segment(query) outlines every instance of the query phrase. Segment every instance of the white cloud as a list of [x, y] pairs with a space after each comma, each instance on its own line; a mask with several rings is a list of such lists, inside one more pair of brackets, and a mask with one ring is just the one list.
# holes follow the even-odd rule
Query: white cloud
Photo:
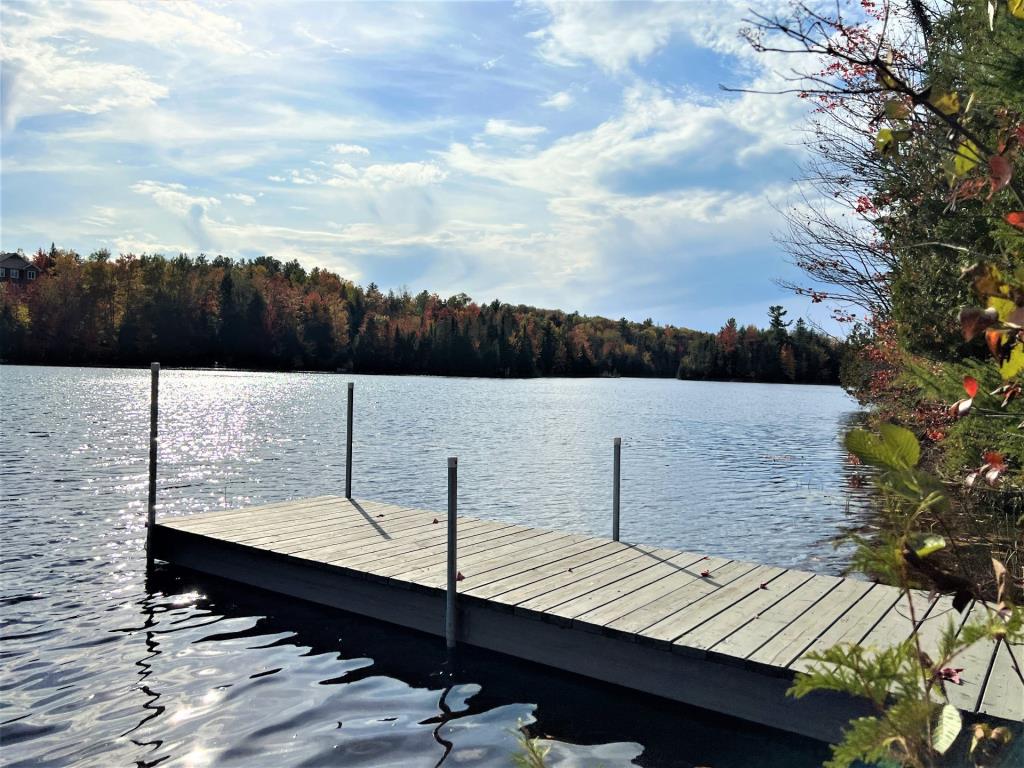
[[[759, 67], [765, 66], [765, 56], [754, 52], [737, 33], [750, 12], [750, 3], [745, 0], [695, 0], [686, 2], [629, 3], [576, 3], [544, 2], [539, 4], [548, 14], [548, 24], [526, 36], [536, 41], [536, 54], [552, 65], [577, 67], [590, 60], [609, 73], [624, 73], [633, 65], [644, 63], [670, 44], [674, 37], [684, 38], [700, 47], [758, 62]], [[786, 0], [766, 0], [758, 4], [758, 12], [769, 15], [775, 11], [785, 14], [789, 5]]]
[[521, 125], [514, 122], [501, 119], [490, 119], [486, 122], [484, 133], [488, 135], [518, 139], [523, 139], [535, 137], [546, 132], [546, 128], [542, 126], [535, 126]]
[[256, 202], [256, 198], [250, 195], [243, 193], [230, 193], [225, 196], [237, 200], [246, 206], [253, 206]]
[[568, 109], [574, 102], [574, 98], [568, 91], [561, 91], [553, 94], [548, 98], [540, 103], [542, 106], [554, 108], [560, 110]]
[[504, 57], [504, 55], [500, 55], [496, 57], [485, 61], [481, 66], [485, 70], [489, 71], [493, 69]]
[[551, 17], [549, 25], [529, 34], [530, 38], [537, 40], [537, 53], [548, 62], [563, 66], [578, 66], [587, 60], [593, 61], [605, 70], [613, 73], [625, 70], [634, 61], [642, 62], [668, 43], [679, 20], [694, 5], [669, 3], [651, 5], [599, 3], [561, 4], [552, 3], [545, 5]]
[[117, 222], [118, 210], [108, 206], [94, 206], [92, 208], [94, 212], [90, 215], [86, 216], [82, 219], [83, 223], [99, 229], [105, 229], [114, 226]]
[[311, 171], [308, 168], [301, 171], [294, 169], [290, 171], [290, 180], [293, 184], [300, 185], [310, 185], [319, 183], [320, 179]]
[[[11, 131], [22, 118], [70, 111], [93, 115], [116, 110], [132, 110], [150, 107], [170, 95], [169, 83], [135, 63], [127, 64], [103, 52], [97, 45], [101, 39], [153, 47], [164, 57], [184, 48], [202, 49], [207, 62], [225, 56], [251, 54], [249, 46], [243, 42], [240, 23], [194, 3], [145, 3], [109, 2], [60, 8], [49, 4], [6, 6], [0, 41], [0, 55], [5, 75], [3, 114], [4, 126]], [[146, 57], [136, 55], [129, 60], [136, 62], [146, 61]]]
[[55, 46], [31, 40], [8, 40], [6, 33], [0, 45], [0, 56], [7, 81], [3, 101], [3, 121], [7, 130], [11, 130], [25, 117], [69, 111], [96, 114], [113, 110], [140, 108], [152, 105], [170, 94], [165, 86], [155, 82], [142, 70], [129, 65], [84, 60], [62, 55]]
[[342, 155], [370, 155], [370, 150], [364, 146], [353, 144], [348, 144], [338, 143], [330, 146], [330, 151]]
[[197, 196], [189, 194], [186, 186], [178, 183], [165, 183], [149, 180], [144, 180], [134, 184], [131, 188], [134, 192], [150, 196], [160, 206], [172, 212], [182, 216], [193, 215], [204, 212], [208, 207], [220, 205], [220, 200], [211, 196]]
[[404, 162], [406, 163], [374, 164], [360, 169], [345, 163], [335, 164], [334, 171], [336, 175], [323, 181], [326, 185], [339, 188], [360, 188], [369, 190], [386, 191], [403, 188], [428, 186], [442, 182], [448, 177], [448, 172], [434, 162]]

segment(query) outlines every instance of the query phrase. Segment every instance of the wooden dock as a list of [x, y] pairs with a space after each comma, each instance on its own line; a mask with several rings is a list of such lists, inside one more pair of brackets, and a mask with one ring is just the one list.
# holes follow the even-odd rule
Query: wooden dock
[[[881, 647], [907, 638], [912, 630], [905, 599], [896, 587], [589, 536], [458, 516], [458, 641], [792, 732], [833, 742], [849, 718], [866, 713], [863, 703], [840, 695], [814, 694], [800, 701], [784, 695], [806, 652], [846, 641]], [[446, 515], [377, 502], [323, 497], [162, 520], [151, 528], [151, 555], [183, 566], [436, 635], [444, 635], [447, 547]], [[1024, 662], [1024, 647], [977, 645], [959, 659], [964, 685], [948, 685], [950, 700], [963, 711], [1014, 721], [1024, 720], [1024, 685], [1015, 665]], [[945, 596], [933, 601], [914, 594], [926, 650], [949, 621], [959, 626], [982, 606], [957, 614]]]

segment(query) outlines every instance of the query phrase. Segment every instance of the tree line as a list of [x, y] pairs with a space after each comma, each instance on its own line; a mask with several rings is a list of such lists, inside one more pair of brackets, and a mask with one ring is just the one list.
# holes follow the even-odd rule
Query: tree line
[[0, 282], [0, 358], [8, 362], [84, 365], [140, 365], [156, 359], [172, 367], [221, 365], [246, 368], [340, 370], [369, 373], [513, 377], [556, 376], [582, 377], [608, 375], [836, 384], [841, 345], [798, 320], [791, 332], [782, 307], [772, 307], [770, 328], [740, 327], [732, 319], [717, 333], [596, 317], [494, 301], [480, 305], [462, 293], [444, 299], [433, 293], [383, 292], [373, 283], [363, 288], [325, 269], [306, 270], [295, 260], [285, 263], [268, 255], [251, 260], [199, 257], [94, 253], [87, 257], [53, 247], [32, 256], [40, 277], [26, 287]]

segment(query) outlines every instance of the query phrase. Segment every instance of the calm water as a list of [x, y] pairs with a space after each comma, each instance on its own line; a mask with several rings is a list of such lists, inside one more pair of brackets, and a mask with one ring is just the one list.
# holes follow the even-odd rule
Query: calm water
[[[810, 766], [822, 759], [821, 746], [469, 649], [448, 664], [437, 640], [164, 566], [146, 576], [143, 554], [149, 371], [6, 367], [0, 367], [2, 630], [0, 761], [3, 765], [360, 766], [509, 765], [519, 723], [552, 740], [551, 765]], [[477, 516], [604, 535], [610, 530], [612, 436], [623, 436], [623, 539], [837, 573], [848, 555], [828, 538], [863, 518], [865, 500], [849, 496], [840, 433], [856, 415], [856, 405], [836, 388], [628, 380], [563, 380], [505, 381], [223, 372], [164, 371], [161, 378], [160, 516], [343, 491], [345, 385], [356, 381], [355, 496], [444, 509], [447, 455], [460, 458], [460, 511]]]

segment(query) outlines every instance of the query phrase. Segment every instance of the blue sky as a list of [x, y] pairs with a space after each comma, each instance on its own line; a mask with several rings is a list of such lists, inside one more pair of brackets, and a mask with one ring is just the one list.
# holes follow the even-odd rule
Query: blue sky
[[2, 248], [31, 250], [54, 243], [80, 251], [221, 253], [239, 258], [266, 254], [332, 269], [358, 282], [493, 299], [714, 330], [730, 317], [763, 325], [768, 304], [785, 303], [791, 312], [828, 323], [825, 311], [774, 286], [773, 278], [794, 276], [771, 236], [783, 226], [775, 207], [795, 198], [801, 106], [791, 98], [723, 93], [718, 85], [770, 87], [784, 65], [755, 56], [737, 36], [749, 3], [705, 2], [556, 5], [541, 3], [352, 4], [227, 2], [178, 4], [4, 2], [2, 6]]

